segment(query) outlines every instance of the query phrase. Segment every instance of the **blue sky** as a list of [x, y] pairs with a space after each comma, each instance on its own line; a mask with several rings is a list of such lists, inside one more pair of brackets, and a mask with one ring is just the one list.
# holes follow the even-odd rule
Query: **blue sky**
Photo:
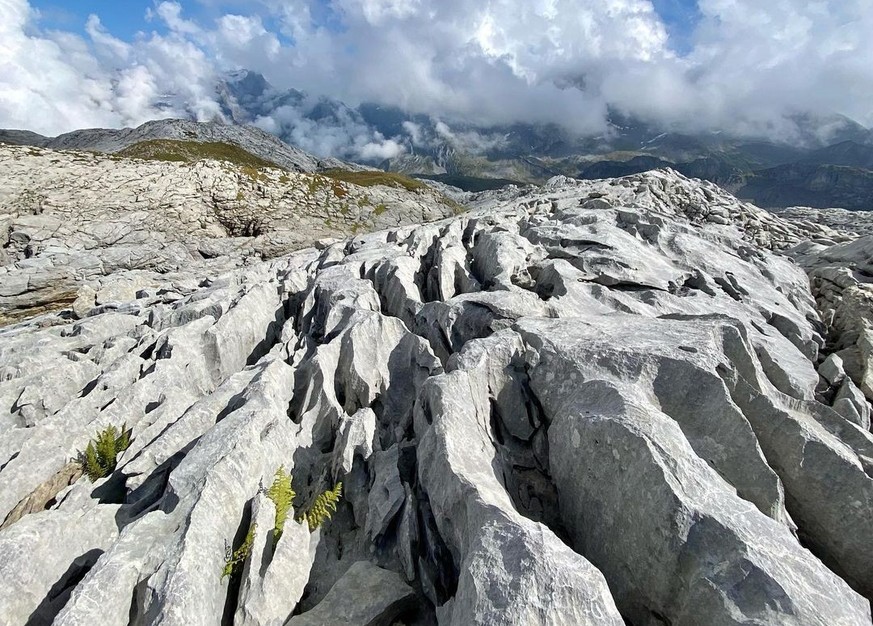
[[701, 17], [700, 11], [696, 0], [652, 0], [654, 7], [667, 27], [673, 48], [682, 55], [690, 51], [692, 34]]
[[40, 23], [43, 28], [84, 32], [85, 22], [90, 14], [97, 14], [110, 32], [121, 39], [130, 40], [137, 31], [154, 29], [158, 23], [149, 24], [145, 19], [147, 9], [154, 4], [149, 0], [133, 0], [94, 2], [71, 0], [60, 2], [56, 0], [31, 0], [30, 5], [40, 11], [41, 17]]
[[[43, 28], [84, 32], [85, 22], [90, 14], [97, 14], [106, 28], [115, 36], [128, 41], [139, 31], [164, 31], [160, 20], [146, 20], [147, 10], [155, 4], [152, 0], [131, 0], [98, 2], [81, 0], [31, 0], [30, 4], [41, 12], [41, 24]], [[668, 29], [673, 49], [682, 54], [687, 54], [691, 49], [692, 34], [700, 18], [697, 0], [652, 0], [653, 5]], [[211, 2], [208, 7], [202, 2], [181, 1], [184, 16], [199, 21], [209, 19], [230, 11], [248, 14], [253, 3], [239, 1]], [[313, 7], [313, 17], [328, 26], [335, 25], [330, 7], [330, 0], [317, 0]], [[265, 23], [269, 25], [269, 20], [265, 18]]]

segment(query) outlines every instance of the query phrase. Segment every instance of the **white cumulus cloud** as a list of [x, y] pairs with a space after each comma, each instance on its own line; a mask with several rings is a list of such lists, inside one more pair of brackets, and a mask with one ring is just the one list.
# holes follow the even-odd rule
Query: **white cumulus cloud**
[[[0, 125], [55, 133], [85, 126], [131, 125], [154, 117], [180, 115], [209, 119], [220, 113], [215, 92], [216, 78], [228, 70], [247, 68], [263, 73], [273, 85], [341, 99], [353, 106], [365, 100], [443, 118], [455, 141], [487, 147], [501, 139], [451, 132], [459, 120], [486, 125], [516, 122], [555, 122], [580, 133], [603, 132], [609, 108], [679, 128], [724, 130], [792, 139], [795, 129], [792, 115], [843, 113], [869, 126], [873, 123], [873, 11], [869, 0], [698, 0], [699, 19], [684, 54], [676, 54], [668, 29], [649, 0], [495, 0], [473, 3], [466, 0], [261, 0], [251, 3], [200, 0], [197, 4], [157, 1], [143, 21], [144, 32], [125, 42], [102, 26], [97, 5], [82, 35], [46, 30], [26, 0], [0, 0]], [[283, 129], [303, 147], [324, 154], [388, 155], [402, 146], [398, 138], [376, 137], [353, 119], [324, 129], [285, 107], [258, 121], [262, 127]], [[412, 147], [426, 140], [415, 124], [405, 129], [404, 141]]]

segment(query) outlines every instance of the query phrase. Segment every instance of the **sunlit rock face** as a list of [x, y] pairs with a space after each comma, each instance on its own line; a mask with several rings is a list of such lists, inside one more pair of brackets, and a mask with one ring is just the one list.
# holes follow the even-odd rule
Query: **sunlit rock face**
[[[455, 214], [460, 207], [438, 192], [421, 185], [414, 189], [382, 185], [363, 187], [308, 171], [302, 172], [270, 167], [259, 168], [211, 159], [186, 162], [138, 159], [92, 153], [0, 145], [0, 323], [7, 322], [72, 303], [82, 294], [81, 306], [132, 300], [140, 288], [169, 284], [187, 284], [190, 278], [214, 277], [229, 270], [310, 246], [323, 239], [443, 218]], [[78, 293], [86, 285], [97, 293]]]
[[[214, 277], [185, 268], [109, 305], [88, 302], [0, 329], [0, 521], [0, 613], [13, 624], [403, 624], [869, 625], [873, 585], [873, 447], [865, 389], [850, 369], [830, 356], [829, 329], [821, 322], [807, 273], [781, 252], [816, 239], [814, 254], [848, 241], [830, 229], [783, 221], [704, 184], [664, 171], [608, 181], [553, 180], [543, 188], [511, 188], [474, 197], [468, 213], [428, 224], [396, 227], [246, 265]], [[78, 477], [69, 463], [108, 425], [130, 427], [133, 441], [106, 478]], [[266, 493], [280, 467], [290, 472], [296, 496], [281, 538], [272, 533], [278, 511]], [[339, 481], [344, 491], [333, 517], [313, 532], [297, 519]], [[232, 576], [222, 577], [228, 554], [241, 546], [254, 525], [252, 548]]]

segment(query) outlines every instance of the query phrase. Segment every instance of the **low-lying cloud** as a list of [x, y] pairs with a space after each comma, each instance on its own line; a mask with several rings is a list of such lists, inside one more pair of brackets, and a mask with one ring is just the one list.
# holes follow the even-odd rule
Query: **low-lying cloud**
[[[255, 123], [317, 153], [373, 159], [388, 158], [428, 141], [427, 132], [480, 152], [499, 147], [500, 136], [455, 131], [457, 120], [485, 126], [515, 122], [556, 123], [582, 135], [604, 132], [609, 109], [682, 130], [717, 130], [798, 141], [796, 115], [842, 113], [870, 127], [873, 121], [873, 16], [868, 0], [698, 0], [695, 31], [684, 38], [686, 54], [678, 55], [665, 25], [649, 0], [493, 0], [476, 4], [463, 0], [331, 0], [261, 0], [243, 15], [230, 10], [206, 21], [176, 2], [156, 2], [144, 20], [144, 31], [128, 42], [115, 37], [92, 15], [82, 35], [42, 29], [38, 13], [24, 0], [0, 0], [0, 125], [54, 134], [82, 127], [135, 125], [157, 117], [187, 116], [206, 121], [222, 115], [215, 87], [222, 73], [242, 67], [260, 72], [279, 89], [294, 88], [350, 103], [375, 102], [430, 115], [444, 122], [426, 130], [411, 122], [395, 137], [380, 136], [353, 116], [326, 124], [314, 122], [291, 104], [263, 114]], [[225, 4], [220, 0], [200, 0], [217, 11]]]
[[307, 117], [306, 113], [312, 109], [312, 103], [303, 102], [298, 104], [281, 106], [272, 110], [269, 115], [260, 116], [253, 120], [254, 125], [268, 132], [281, 137], [290, 143], [302, 149], [317, 155], [346, 157], [366, 161], [380, 161], [397, 157], [405, 151], [404, 147], [397, 139], [385, 137], [365, 124], [349, 110], [335, 110], [330, 118], [314, 120]]

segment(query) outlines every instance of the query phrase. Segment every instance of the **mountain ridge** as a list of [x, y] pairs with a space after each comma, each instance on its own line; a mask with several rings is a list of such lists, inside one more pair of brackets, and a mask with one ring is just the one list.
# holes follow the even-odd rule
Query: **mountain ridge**
[[[556, 174], [592, 178], [639, 173], [641, 160], [651, 159], [650, 168], [669, 167], [719, 184], [745, 198], [771, 207], [776, 195], [763, 189], [762, 178], [773, 177], [779, 170], [758, 174], [777, 167], [819, 159], [819, 165], [843, 165], [870, 169], [869, 150], [873, 150], [873, 131], [844, 116], [819, 117], [799, 114], [788, 117], [794, 129], [792, 140], [774, 141], [719, 132], [687, 133], [654, 126], [611, 110], [609, 131], [599, 136], [574, 136], [555, 124], [534, 125], [518, 123], [495, 127], [481, 127], [461, 122], [446, 123], [431, 116], [407, 113], [396, 107], [365, 103], [353, 108], [329, 98], [313, 98], [297, 90], [277, 91], [259, 74], [242, 71], [222, 81], [224, 111], [232, 120], [248, 123], [268, 119], [283, 106], [295, 109], [291, 120], [304, 120], [333, 129], [351, 128], [372, 138], [400, 142], [406, 152], [383, 160], [368, 160], [369, 164], [411, 175], [452, 176], [459, 182], [474, 178], [470, 190], [488, 185], [478, 180], [490, 178], [541, 184]], [[859, 191], [843, 190], [838, 184], [829, 192], [791, 195], [792, 203], [826, 208], [833, 206], [861, 210], [873, 208], [863, 195], [873, 187]], [[277, 134], [294, 133], [294, 126], [286, 127], [281, 124], [271, 130]], [[609, 154], [626, 153], [629, 159], [614, 159]], [[593, 164], [599, 160], [613, 164], [596, 169]]]
[[[316, 97], [294, 89], [278, 90], [258, 73], [244, 70], [225, 75], [215, 86], [224, 122], [152, 121], [134, 129], [112, 130], [90, 129], [47, 138], [25, 131], [0, 131], [0, 141], [58, 148], [74, 148], [113, 152], [128, 144], [147, 139], [182, 139], [189, 137], [203, 141], [230, 141], [260, 157], [301, 172], [332, 168], [357, 169], [377, 168], [409, 175], [449, 177], [471, 190], [494, 186], [488, 179], [541, 184], [556, 175], [590, 178], [631, 174], [650, 168], [668, 167], [718, 184], [744, 198], [769, 207], [782, 208], [789, 204], [825, 208], [870, 209], [873, 189], [866, 176], [837, 176], [822, 169], [809, 175], [832, 180], [832, 184], [813, 189], [797, 183], [797, 169], [814, 162], [821, 167], [846, 166], [872, 172], [873, 131], [845, 117], [789, 116], [793, 134], [780, 141], [715, 132], [690, 133], [655, 126], [611, 110], [608, 131], [596, 136], [576, 136], [553, 123], [539, 125], [519, 123], [490, 127], [449, 120], [366, 102], [354, 107], [328, 97]], [[778, 193], [779, 185], [792, 187], [792, 194]], [[292, 145], [322, 154], [315, 157]], [[327, 155], [339, 152], [346, 162]]]
[[359, 167], [333, 158], [322, 159], [286, 143], [257, 127], [213, 122], [198, 122], [180, 119], [167, 119], [146, 122], [135, 128], [111, 129], [85, 129], [73, 131], [54, 137], [45, 137], [28, 131], [0, 130], [0, 142], [15, 145], [32, 145], [45, 148], [63, 150], [85, 150], [112, 154], [123, 150], [131, 145], [150, 140], [176, 140], [221, 142], [232, 143], [257, 156], [292, 171], [314, 172], [320, 169]]

